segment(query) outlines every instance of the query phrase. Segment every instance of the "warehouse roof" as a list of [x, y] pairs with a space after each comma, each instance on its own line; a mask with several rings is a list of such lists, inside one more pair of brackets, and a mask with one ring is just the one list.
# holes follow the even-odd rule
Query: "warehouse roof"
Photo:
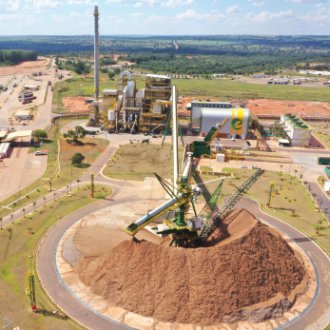
[[5, 140], [9, 142], [15, 140], [17, 138], [31, 137], [32, 135], [32, 130], [20, 130], [22, 131], [17, 131], [9, 133]]
[[288, 114], [284, 115], [285, 120], [287, 120], [291, 122], [295, 128], [302, 129], [309, 129], [308, 125], [300, 118], [295, 115], [291, 114]]
[[162, 79], [166, 79], [170, 80], [171, 78], [167, 76], [163, 75], [149, 74], [147, 74], [146, 77], [151, 78]]

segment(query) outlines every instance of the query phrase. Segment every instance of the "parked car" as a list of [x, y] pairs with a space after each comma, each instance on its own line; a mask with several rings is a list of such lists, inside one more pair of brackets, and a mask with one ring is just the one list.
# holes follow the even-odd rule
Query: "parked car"
[[48, 151], [46, 150], [38, 150], [37, 152], [36, 150], [34, 154], [37, 155], [48, 155]]

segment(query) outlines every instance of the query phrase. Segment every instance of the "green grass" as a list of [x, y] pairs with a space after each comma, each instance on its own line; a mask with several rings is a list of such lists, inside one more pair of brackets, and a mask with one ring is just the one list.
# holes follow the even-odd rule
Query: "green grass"
[[[52, 188], [55, 189], [66, 185], [80, 177], [81, 174], [88, 169], [78, 168], [71, 166], [71, 156], [76, 152], [82, 152], [87, 157], [84, 161], [90, 164], [96, 159], [109, 143], [108, 140], [87, 138], [81, 139], [86, 144], [83, 146], [72, 146], [66, 143], [62, 137], [61, 139], [60, 129], [71, 121], [73, 119], [62, 119], [51, 126], [48, 132], [49, 143], [43, 144], [42, 148], [48, 150], [48, 161], [46, 171], [42, 178], [25, 188], [5, 200], [1, 201], [0, 206], [4, 206], [8, 205], [19, 198], [21, 196], [28, 194], [28, 198], [25, 197], [15, 204], [10, 204], [13, 209], [23, 206], [47, 194], [50, 187], [49, 182], [51, 178]], [[59, 139], [62, 146], [60, 156], [60, 168], [61, 170], [57, 176], [57, 152], [58, 148], [57, 139]], [[2, 217], [14, 211], [2, 207], [0, 211], [0, 216]], [[31, 151], [38, 150], [31, 147]]]
[[[320, 245], [327, 254], [330, 255], [330, 227], [325, 218], [316, 206], [312, 198], [299, 180], [295, 177], [278, 172], [266, 171], [245, 195], [259, 202], [263, 211], [288, 223], [306, 234]], [[221, 204], [226, 197], [233, 193], [235, 189], [253, 173], [253, 170], [243, 169], [226, 169], [225, 172], [231, 172], [235, 173], [236, 179], [226, 179], [222, 188], [222, 193], [219, 203]], [[274, 183], [275, 191], [273, 195], [270, 207], [267, 206], [269, 193], [270, 183]], [[214, 191], [216, 183], [209, 187], [210, 191]]]
[[330, 97], [329, 88], [322, 88], [324, 87], [317, 88], [298, 86], [265, 85], [245, 83], [236, 81], [226, 80], [184, 79], [177, 80], [172, 80], [173, 84], [177, 85], [179, 91], [179, 95], [206, 96], [213, 97], [218, 97], [224, 100], [230, 100], [233, 98], [243, 99], [260, 98], [291, 100], [320, 101], [330, 102]]
[[146, 177], [154, 176], [154, 172], [165, 178], [169, 178], [171, 175], [171, 170], [172, 166], [171, 163], [172, 155], [171, 146], [167, 144], [163, 146], [154, 144], [129, 144], [125, 145], [122, 145], [116, 152], [109, 161], [104, 171], [105, 175], [112, 178], [126, 180], [138, 180], [142, 181]]
[[[72, 79], [67, 80], [56, 83], [54, 87], [53, 102], [53, 112], [57, 112], [61, 113], [65, 111], [62, 104], [62, 98], [69, 96], [81, 96], [92, 97], [94, 94], [94, 79], [92, 75], [82, 76], [77, 75], [73, 75]], [[106, 88], [117, 88], [117, 81], [109, 79], [107, 75], [100, 73], [100, 91]]]
[[328, 148], [330, 149], [330, 133], [327, 133], [329, 134], [323, 132], [317, 131], [313, 131], [313, 134], [317, 136], [316, 137], [320, 139], [323, 144]]
[[[0, 294], [1, 298], [0, 303], [1, 312], [0, 317], [1, 322], [1, 314], [12, 321], [15, 325], [27, 329], [75, 329], [79, 327], [70, 320], [63, 320], [50, 316], [45, 316], [41, 314], [33, 314], [30, 309], [28, 296], [26, 294], [28, 273], [31, 269], [31, 260], [35, 272], [34, 260], [29, 259], [29, 255], [35, 255], [37, 245], [41, 238], [52, 225], [60, 218], [96, 200], [89, 196], [89, 188], [85, 186], [75, 191], [71, 197], [64, 197], [38, 209], [31, 217], [23, 218], [17, 221], [0, 232]], [[36, 296], [38, 307], [51, 311], [57, 308], [49, 299], [42, 289], [38, 280], [36, 286]], [[96, 186], [96, 194], [110, 195], [112, 190], [108, 187], [102, 186]]]

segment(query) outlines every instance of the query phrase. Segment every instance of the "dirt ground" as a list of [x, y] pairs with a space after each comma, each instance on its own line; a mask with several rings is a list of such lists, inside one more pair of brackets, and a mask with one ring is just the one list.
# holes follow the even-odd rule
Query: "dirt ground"
[[0, 76], [3, 75], [12, 75], [26, 73], [30, 73], [36, 71], [44, 70], [49, 63], [50, 63], [50, 59], [48, 58], [40, 58], [36, 61], [29, 61], [23, 62], [17, 65], [13, 66], [0, 67]]
[[25, 147], [20, 148], [15, 146], [12, 151], [10, 157], [3, 159], [0, 163], [0, 201], [10, 196], [15, 193], [20, 189], [22, 190], [27, 186], [31, 184], [38, 179], [43, 175], [46, 169], [47, 165], [47, 156], [36, 156], [32, 153], [28, 153], [29, 148]]
[[81, 113], [88, 112], [90, 109], [90, 105], [86, 103], [85, 104], [86, 97], [78, 96], [76, 97], [64, 97], [62, 102], [64, 107], [71, 113]]
[[254, 99], [247, 102], [247, 107], [257, 115], [280, 115], [289, 113], [304, 116], [330, 116], [330, 104], [323, 102], [294, 101], [284, 100], [258, 99]]

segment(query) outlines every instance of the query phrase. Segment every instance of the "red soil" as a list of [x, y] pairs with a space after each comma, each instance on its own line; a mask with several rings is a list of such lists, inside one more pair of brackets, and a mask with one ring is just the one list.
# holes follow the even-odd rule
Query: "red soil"
[[73, 113], [85, 113], [89, 111], [90, 109], [90, 105], [85, 103], [86, 97], [76, 96], [78, 97], [64, 97], [62, 101], [63, 105], [67, 110], [68, 108], [68, 112]]
[[14, 66], [10, 66], [0, 67], [0, 76], [3, 75], [12, 75], [26, 73], [38, 72], [39, 71], [45, 70], [50, 61], [50, 59], [46, 58], [42, 58], [35, 61], [26, 61]]
[[294, 101], [288, 101], [265, 99], [254, 99], [247, 102], [247, 107], [257, 115], [281, 115], [289, 113], [304, 116], [330, 116], [330, 103], [320, 102]]

